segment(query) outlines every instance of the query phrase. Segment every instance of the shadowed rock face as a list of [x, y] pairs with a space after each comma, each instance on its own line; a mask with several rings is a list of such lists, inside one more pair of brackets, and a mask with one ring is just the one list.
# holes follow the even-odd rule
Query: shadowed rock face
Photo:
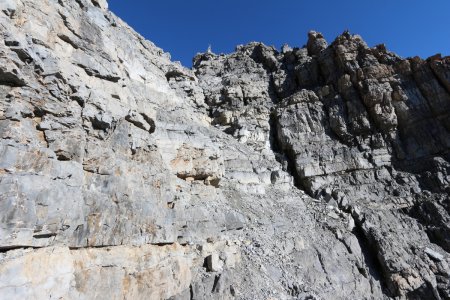
[[199, 54], [194, 60], [194, 69], [205, 94], [213, 124], [261, 153], [273, 151], [278, 160], [294, 178], [296, 186], [312, 197], [327, 203], [352, 216], [356, 226], [353, 230], [367, 256], [372, 256], [374, 267], [385, 288], [385, 296], [449, 298], [447, 264], [441, 269], [431, 263], [430, 253], [421, 250], [428, 241], [448, 251], [448, 241], [449, 145], [450, 96], [448, 86], [450, 71], [449, 59], [436, 56], [425, 61], [419, 58], [403, 59], [385, 49], [383, 45], [369, 48], [360, 37], [346, 32], [340, 36], [329, 46], [320, 33], [310, 32], [306, 48], [293, 48], [285, 46], [281, 52], [259, 43], [240, 46], [230, 55]]
[[54, 297], [69, 299], [396, 299], [450, 299], [450, 220], [449, 209], [450, 155], [450, 58], [403, 59], [379, 46], [370, 49], [359, 36], [344, 33], [329, 45], [318, 32], [310, 32], [305, 48], [283, 47], [281, 51], [256, 42], [238, 48], [229, 55], [197, 54], [192, 71], [170, 61], [169, 55], [141, 37], [108, 10], [106, 1], [48, 1], [10, 0], [0, 2], [0, 129], [0, 294], [8, 299], [40, 299]]

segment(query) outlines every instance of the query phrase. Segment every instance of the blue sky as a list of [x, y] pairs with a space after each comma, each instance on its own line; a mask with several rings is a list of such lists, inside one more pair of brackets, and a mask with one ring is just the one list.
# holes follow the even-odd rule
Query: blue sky
[[322, 32], [328, 41], [332, 42], [335, 37], [347, 29], [352, 33], [360, 34], [370, 46], [385, 43], [388, 49], [404, 57], [419, 55], [424, 58], [439, 53], [450, 56], [450, 0], [315, 0], [311, 1], [301, 0], [278, 0], [274, 1], [264, 0], [160, 0], [156, 1], [146, 0], [108, 0], [110, 9], [141, 34], [172, 55], [172, 59], [181, 61], [183, 65], [190, 67], [194, 55], [198, 52], [205, 52], [210, 43], [214, 53], [228, 53], [233, 51], [236, 45], [256, 41], [260, 41], [278, 48], [285, 43], [293, 46], [302, 46], [306, 43], [308, 31], [313, 29]]

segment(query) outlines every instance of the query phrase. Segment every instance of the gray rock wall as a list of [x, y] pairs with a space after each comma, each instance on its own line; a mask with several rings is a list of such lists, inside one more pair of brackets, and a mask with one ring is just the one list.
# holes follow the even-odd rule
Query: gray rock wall
[[0, 2], [0, 128], [0, 298], [10, 299], [323, 299], [449, 299], [449, 158], [450, 66], [448, 58], [402, 59], [381, 46], [369, 48], [360, 37], [344, 33], [329, 46], [319, 33], [311, 32], [306, 47], [277, 49], [257, 43], [241, 46], [229, 55], [198, 54], [191, 71], [171, 61], [169, 55], [141, 37], [108, 10], [106, 1], [44, 1], [12, 0]]
[[373, 261], [372, 270], [380, 280], [386, 296], [412, 298], [448, 298], [448, 266], [440, 258], [437, 266], [424, 247], [429, 242], [446, 249], [448, 234], [447, 230], [449, 191], [449, 132], [450, 96], [448, 88], [449, 60], [438, 55], [425, 60], [418, 58], [403, 59], [385, 49], [383, 44], [370, 49], [359, 36], [345, 32], [329, 45], [320, 33], [310, 32], [306, 46], [302, 48], [283, 47], [280, 51], [259, 43], [236, 47], [236, 52], [228, 55], [200, 54], [194, 60], [194, 69], [204, 92], [213, 124], [243, 143], [262, 153], [271, 152], [287, 172], [293, 176], [296, 187], [317, 199], [352, 217], [353, 234], [358, 238], [362, 249]]

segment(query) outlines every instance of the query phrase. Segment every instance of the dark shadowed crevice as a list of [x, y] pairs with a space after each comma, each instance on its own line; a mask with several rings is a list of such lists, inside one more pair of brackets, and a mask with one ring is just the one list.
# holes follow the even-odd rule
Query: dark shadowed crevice
[[439, 291], [438, 291], [434, 288], [430, 282], [426, 282], [414, 290], [411, 291], [406, 294], [406, 299], [419, 300], [423, 299], [436, 300], [447, 299], [449, 298], [444, 295], [439, 295]]
[[96, 7], [101, 8], [100, 4], [95, 0], [91, 0], [92, 4]]
[[270, 146], [274, 154], [276, 159], [282, 166], [284, 171], [288, 172], [293, 178], [295, 187], [299, 189], [312, 196], [308, 191], [302, 179], [299, 175], [296, 168], [295, 159], [295, 154], [292, 149], [287, 149], [283, 148], [282, 144], [279, 137], [277, 116], [275, 109], [270, 115], [269, 123], [270, 129], [269, 136], [270, 142]]
[[217, 275], [216, 275], [214, 279], [214, 282], [213, 287], [211, 292], [213, 293], [217, 293], [218, 291], [219, 283], [221, 276], [221, 274]]
[[190, 300], [194, 300], [194, 296], [193, 287], [191, 283], [189, 287]]
[[0, 69], [0, 85], [4, 85], [12, 87], [22, 87], [26, 85], [26, 82], [16, 74], [15, 74], [11, 72], [4, 72], [4, 71]]
[[[265, 70], [269, 73], [275, 71], [277, 67], [276, 55], [278, 54], [278, 51], [270, 47], [268, 47], [261, 43], [258, 43], [253, 49], [253, 50], [250, 56], [255, 62], [261, 64]], [[269, 54], [265, 52], [269, 52], [271, 51], [273, 52]]]
[[108, 81], [115, 83], [120, 82], [118, 81], [122, 78], [118, 76], [109, 75], [105, 75], [101, 74], [97, 71], [89, 67], [82, 64], [77, 64], [77, 66], [81, 68], [85, 71], [87, 75], [94, 77], [96, 77], [103, 80]]
[[72, 46], [74, 49], [78, 49], [80, 48], [79, 45], [78, 46], [76, 42], [75, 42], [69, 37], [65, 34], [59, 33], [61, 34], [57, 34], [58, 38]]
[[57, 236], [57, 233], [42, 233], [40, 234], [35, 234], [34, 233], [33, 238], [38, 239], [49, 239], [49, 238]]
[[84, 5], [81, 0], [75, 0], [75, 1], [79, 6], [82, 10], [84, 7]]
[[0, 253], [6, 253], [13, 250], [22, 249], [26, 250], [27, 249], [40, 249], [44, 247], [28, 246], [24, 246], [16, 245], [14, 246], [1, 246], [0, 249]]
[[[355, 222], [355, 227], [352, 232], [357, 239], [361, 249], [362, 255], [363, 253], [364, 262], [368, 269], [369, 274], [372, 278], [380, 283], [382, 289], [382, 293], [388, 297], [393, 297], [392, 293], [388, 287], [388, 280], [384, 271], [383, 272], [383, 267], [378, 257], [378, 251], [377, 246], [370, 242], [369, 238], [366, 235], [362, 227], [363, 222], [361, 222], [354, 218]], [[360, 272], [364, 272], [363, 270], [359, 270]]]
[[446, 198], [441, 204], [438, 200], [427, 200], [416, 203], [413, 207], [403, 210], [404, 213], [418, 221], [422, 225], [430, 241], [444, 249], [446, 251], [450, 253], [450, 215], [449, 217], [450, 198]]

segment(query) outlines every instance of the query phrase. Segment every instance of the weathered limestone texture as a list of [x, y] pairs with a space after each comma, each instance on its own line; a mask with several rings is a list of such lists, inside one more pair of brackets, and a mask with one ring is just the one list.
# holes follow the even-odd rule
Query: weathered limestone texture
[[170, 60], [170, 56], [142, 37], [110, 12], [106, 0], [0, 0], [0, 155], [0, 299], [398, 299], [450, 299], [450, 58], [437, 55], [426, 60], [418, 58], [401, 59], [381, 45], [370, 49], [359, 36], [345, 32], [329, 45], [320, 33], [310, 31], [305, 48], [282, 47], [280, 51], [257, 42], [238, 47], [234, 53], [217, 55], [209, 52], [195, 56], [192, 71]]

